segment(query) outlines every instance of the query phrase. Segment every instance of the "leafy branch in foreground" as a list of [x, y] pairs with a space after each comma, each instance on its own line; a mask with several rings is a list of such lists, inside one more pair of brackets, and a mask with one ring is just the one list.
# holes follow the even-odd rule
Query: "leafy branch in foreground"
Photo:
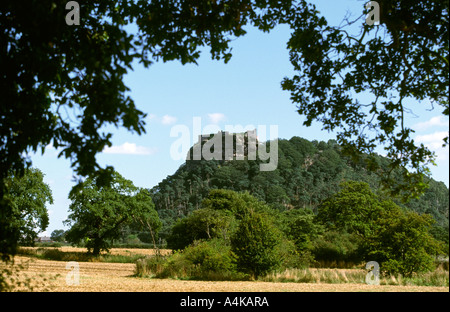
[[[287, 23], [294, 29], [288, 44], [291, 62], [298, 73], [291, 78], [285, 78], [282, 84], [283, 89], [290, 92], [292, 101], [297, 105], [298, 113], [307, 117], [303, 125], [310, 126], [313, 121], [321, 122], [324, 130], [337, 131], [337, 140], [349, 154], [356, 158], [363, 153], [374, 155], [381, 146], [391, 162], [389, 170], [383, 171], [374, 158], [367, 158], [369, 168], [382, 176], [385, 187], [393, 194], [403, 196], [405, 200], [419, 196], [427, 186], [423, 178], [430, 173], [428, 166], [434, 164], [435, 154], [422, 144], [417, 144], [412, 137], [414, 132], [405, 122], [406, 115], [417, 107], [431, 104], [430, 108], [437, 108], [445, 116], [449, 116], [449, 61], [449, 2], [445, 0], [420, 2], [383, 0], [379, 2], [381, 10], [380, 26], [370, 26], [365, 23], [364, 14], [354, 21], [344, 21], [344, 26], [330, 26], [315, 8], [303, 1], [301, 9], [293, 13]], [[401, 181], [389, 173], [396, 168], [404, 168]], [[448, 135], [442, 143], [448, 145]]]

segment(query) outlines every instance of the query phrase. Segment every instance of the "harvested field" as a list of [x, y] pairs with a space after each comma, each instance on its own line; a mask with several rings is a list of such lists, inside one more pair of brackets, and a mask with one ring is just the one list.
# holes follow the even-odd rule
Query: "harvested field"
[[[112, 248], [109, 252], [109, 254], [114, 255], [135, 255], [135, 254], [151, 256], [151, 255], [155, 255], [155, 249], [122, 248]], [[83, 253], [88, 252], [86, 248], [75, 247], [69, 246], [65, 246], [61, 247], [39, 247], [43, 249], [55, 249], [64, 252], [76, 252]], [[169, 249], [161, 249], [160, 252], [164, 255], [168, 254], [172, 251]], [[21, 249], [26, 250], [35, 250], [39, 248], [37, 247], [20, 247]]]
[[82, 292], [449, 292], [449, 287], [404, 286], [353, 284], [297, 283], [259, 282], [244, 281], [228, 282], [189, 281], [166, 279], [153, 279], [133, 277], [135, 265], [128, 263], [109, 263], [79, 262], [80, 284], [71, 286], [66, 284], [66, 277], [70, 270], [66, 268], [66, 262], [34, 259], [20, 256], [15, 258], [16, 264], [24, 264], [24, 268], [20, 272], [20, 276], [23, 280], [27, 277], [31, 280], [34, 287], [33, 291]]

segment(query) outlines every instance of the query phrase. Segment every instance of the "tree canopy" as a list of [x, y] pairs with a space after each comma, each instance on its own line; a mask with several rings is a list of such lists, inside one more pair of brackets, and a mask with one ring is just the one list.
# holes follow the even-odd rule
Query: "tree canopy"
[[[383, 147], [387, 156], [391, 161], [389, 170], [384, 173], [384, 184], [394, 194], [406, 189], [405, 198], [415, 197], [422, 193], [427, 184], [422, 180], [429, 171], [428, 165], [433, 163], [435, 155], [426, 147], [413, 141], [413, 131], [405, 122], [406, 116], [419, 106], [437, 109], [440, 114], [449, 116], [449, 0], [419, 2], [383, 0], [378, 2], [380, 9], [379, 26], [367, 25], [364, 14], [351, 21], [348, 16], [340, 26], [329, 25], [326, 20], [314, 7], [303, 2], [300, 10], [290, 15], [288, 22], [293, 31], [288, 44], [291, 62], [298, 74], [283, 81], [282, 86], [291, 93], [291, 99], [297, 105], [299, 114], [306, 116], [305, 125], [309, 126], [314, 120], [323, 123], [323, 130], [337, 131], [337, 140], [352, 156], [358, 156], [362, 152], [372, 156], [378, 147]], [[408, 168], [402, 172], [403, 179], [394, 178], [388, 174], [392, 168]], [[373, 171], [381, 169], [373, 158], [367, 158]], [[362, 13], [366, 13], [365, 4], [361, 3]], [[448, 135], [442, 143], [447, 146]]]
[[[405, 203], [382, 190], [380, 176], [368, 170], [365, 160], [356, 160], [346, 155], [334, 139], [327, 142], [309, 141], [299, 137], [293, 137], [289, 140], [278, 139], [278, 168], [270, 173], [257, 170], [259, 160], [223, 161], [210, 160], [186, 161], [174, 174], [170, 175], [150, 190], [157, 210], [163, 222], [160, 237], [164, 239], [169, 235], [172, 226], [180, 219], [201, 208], [208, 208], [223, 211], [231, 211], [239, 216], [239, 207], [244, 199], [229, 191], [246, 192], [278, 211], [311, 209], [316, 214], [320, 204], [341, 190], [340, 185], [342, 181], [352, 181], [365, 182], [369, 185], [351, 195], [358, 196], [360, 201], [368, 202], [375, 201], [379, 195], [394, 200], [397, 205], [416, 212], [430, 214], [437, 221], [433, 226], [433, 235], [443, 240], [448, 236], [448, 212], [449, 204], [448, 189], [445, 184], [431, 179], [426, 182], [430, 185], [423, 196]], [[377, 156], [377, 162], [387, 170], [390, 161], [385, 157]], [[401, 174], [393, 172], [394, 177], [401, 179]]]
[[[231, 57], [229, 43], [233, 38], [246, 34], [242, 27], [251, 21], [265, 31], [274, 26], [276, 16], [284, 9], [288, 9], [291, 1], [265, 1], [254, 3], [247, 1], [165, 1], [122, 1], [109, 3], [102, 1], [81, 1], [80, 26], [68, 26], [65, 21], [67, 1], [55, 0], [31, 1], [24, 5], [10, 0], [0, 3], [0, 66], [2, 70], [0, 85], [2, 96], [0, 136], [2, 140], [0, 145], [1, 177], [5, 177], [9, 169], [23, 170], [27, 160], [23, 153], [42, 150], [49, 144], [61, 149], [60, 155], [70, 159], [75, 172], [83, 177], [100, 169], [95, 159], [95, 155], [111, 144], [111, 134], [99, 131], [106, 125], [120, 126], [139, 134], [144, 133], [144, 118], [146, 114], [137, 109], [132, 99], [126, 92], [130, 89], [123, 83], [123, 78], [136, 61], [147, 67], [156, 61], [178, 60], [184, 63], [195, 63], [200, 55], [199, 48], [209, 45], [212, 58], [227, 60]], [[127, 24], [137, 26], [126, 28]], [[106, 168], [110, 174], [112, 168]]]
[[21, 244], [32, 245], [40, 232], [44, 231], [47, 227], [49, 223], [49, 218], [47, 204], [53, 204], [53, 199], [52, 192], [49, 185], [44, 182], [44, 174], [38, 169], [32, 168], [26, 170], [24, 176], [10, 176], [4, 180], [8, 193], [5, 199], [10, 201], [12, 209], [11, 218], [9, 221], [8, 226], [16, 229], [18, 234], [18, 240]]
[[443, 252], [442, 243], [437, 241], [429, 232], [434, 221], [430, 215], [421, 215], [415, 212], [403, 210], [390, 200], [381, 200], [372, 192], [366, 183], [350, 181], [341, 185], [342, 189], [333, 196], [326, 200], [320, 205], [317, 219], [330, 229], [342, 232], [355, 233], [360, 239], [360, 253], [365, 261], [378, 261], [384, 273], [395, 274], [400, 273], [404, 276], [410, 276], [414, 273], [431, 270], [436, 255]]
[[108, 250], [112, 244], [113, 240], [119, 238], [121, 226], [134, 222], [139, 223], [144, 227], [149, 228], [155, 236], [160, 226], [158, 215], [154, 209], [154, 205], [151, 198], [146, 190], [140, 190], [132, 184], [132, 182], [122, 177], [119, 173], [115, 172], [113, 178], [112, 186], [98, 187], [94, 179], [88, 179], [81, 184], [73, 188], [69, 196], [72, 202], [69, 208], [71, 213], [65, 223], [71, 226], [65, 236], [68, 241], [72, 243], [85, 243], [86, 247], [91, 250], [94, 255], [98, 255], [102, 250]]
[[[206, 248], [210, 242], [219, 240], [231, 248], [229, 255], [235, 257], [236, 270], [255, 276], [266, 273], [278, 266], [287, 267], [357, 265], [364, 261], [378, 261], [383, 273], [410, 276], [414, 273], [433, 270], [436, 255], [448, 254], [448, 189], [442, 182], [428, 181], [430, 187], [423, 196], [405, 203], [401, 199], [393, 197], [381, 187], [380, 177], [366, 168], [368, 163], [347, 156], [336, 141], [320, 142], [294, 137], [289, 140], [278, 140], [278, 168], [272, 172], [263, 172], [251, 170], [259, 165], [257, 160], [223, 161], [188, 160], [172, 175], [150, 190], [163, 224], [160, 236], [167, 241], [169, 247], [183, 252], [198, 248], [198, 244]], [[390, 164], [387, 158], [378, 155], [379, 164], [386, 167]], [[239, 174], [239, 183], [232, 178]], [[258, 216], [264, 216], [265, 224]]]
[[29, 1], [25, 4], [10, 0], [0, 2], [0, 91], [2, 98], [0, 108], [0, 214], [2, 221], [0, 237], [3, 255], [14, 254], [14, 242], [18, 234], [9, 225], [11, 209], [3, 198], [6, 193], [4, 180], [12, 170], [19, 174], [32, 163], [26, 153], [42, 151], [50, 144], [61, 151], [59, 156], [70, 159], [75, 175], [79, 177], [96, 175], [98, 184], [106, 184], [112, 179], [113, 169], [110, 165], [102, 169], [96, 161], [95, 155], [111, 144], [112, 134], [102, 130], [109, 125], [124, 128], [139, 135], [145, 132], [145, 113], [139, 110], [128, 93], [129, 89], [124, 83], [124, 76], [137, 62], [148, 68], [155, 61], [179, 60], [183, 64], [196, 62], [200, 55], [200, 47], [209, 46], [212, 58], [227, 61], [231, 56], [229, 44], [231, 40], [244, 34], [243, 26], [251, 22], [264, 31], [274, 27], [277, 16], [290, 7], [291, 1], [199, 1], [195, 0], [181, 1], [80, 1], [80, 25], [66, 25], [67, 1], [59, 0]]
[[[214, 188], [201, 203], [201, 208], [195, 210], [174, 224], [167, 239], [168, 247], [177, 250], [173, 257], [169, 257], [166, 265], [179, 273], [181, 264], [187, 271], [191, 265], [198, 265], [192, 274], [196, 275], [200, 269], [202, 277], [218, 273], [216, 269], [228, 263], [223, 276], [231, 276], [237, 272], [256, 278], [280, 268], [319, 266], [358, 266], [364, 262], [377, 261], [383, 274], [410, 277], [416, 273], [432, 271], [435, 267], [436, 256], [448, 253], [448, 246], [444, 246], [444, 242], [434, 237], [431, 232], [434, 221], [432, 216], [415, 212], [401, 207], [383, 195], [374, 193], [366, 182], [348, 181], [340, 184], [340, 190], [322, 201], [316, 213], [309, 209], [296, 208], [280, 212], [275, 206], [271, 206], [248, 193]], [[221, 252], [210, 250], [219, 243], [221, 247]]]
[[[245, 34], [244, 26], [253, 25], [265, 32], [282, 23], [291, 26], [292, 34], [288, 44], [292, 63], [298, 74], [283, 81], [282, 87], [290, 92], [292, 101], [297, 104], [299, 113], [306, 116], [305, 126], [316, 120], [323, 123], [325, 130], [339, 130], [337, 140], [347, 152], [358, 157], [363, 151], [368, 155], [369, 169], [384, 173], [384, 183], [395, 193], [403, 192], [404, 197], [418, 196], [425, 188], [424, 175], [433, 159], [432, 153], [423, 145], [417, 146], [411, 137], [412, 130], [404, 124], [407, 98], [419, 102], [429, 101], [448, 117], [448, 48], [449, 4], [447, 0], [421, 2], [380, 0], [381, 18], [379, 26], [367, 26], [363, 17], [349, 23], [360, 26], [361, 34], [354, 35], [344, 27], [330, 26], [314, 5], [305, 0], [253, 0], [117, 1], [80, 1], [80, 25], [66, 25], [66, 1], [58, 0], [29, 1], [25, 4], [12, 0], [5, 0], [0, 2], [0, 91], [2, 98], [0, 109], [0, 205], [2, 254], [13, 254], [17, 232], [10, 225], [12, 209], [5, 197], [7, 193], [4, 180], [12, 172], [20, 175], [31, 162], [26, 153], [43, 150], [50, 144], [61, 150], [60, 156], [70, 159], [75, 174], [81, 176], [98, 175], [98, 184], [105, 184], [113, 178], [113, 167], [100, 168], [94, 156], [111, 144], [112, 134], [103, 130], [109, 124], [139, 134], [145, 133], [144, 118], [146, 114], [138, 109], [129, 94], [123, 79], [136, 61], [148, 68], [153, 62], [177, 60], [184, 64], [197, 62], [202, 47], [209, 46], [212, 59], [228, 61], [231, 56], [230, 41]], [[384, 144], [391, 164], [385, 170], [375, 161], [374, 150], [378, 144]], [[352, 94], [369, 93], [373, 99], [364, 104]], [[401, 173], [402, 179], [388, 174], [398, 167], [405, 168]], [[233, 180], [222, 179], [222, 183], [235, 186]], [[278, 188], [272, 196], [284, 195]], [[362, 17], [367, 11], [361, 3]], [[234, 170], [236, 179], [240, 173]]]

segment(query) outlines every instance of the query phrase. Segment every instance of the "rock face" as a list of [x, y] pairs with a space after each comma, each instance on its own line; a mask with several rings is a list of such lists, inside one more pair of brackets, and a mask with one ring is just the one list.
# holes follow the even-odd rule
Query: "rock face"
[[256, 159], [256, 154], [258, 142], [257, 138], [256, 129], [247, 131], [244, 133], [230, 133], [227, 131], [220, 131], [214, 134], [199, 135], [198, 141], [190, 150], [187, 155], [186, 160], [221, 160], [225, 161], [234, 160], [241, 160], [248, 159], [252, 160]]

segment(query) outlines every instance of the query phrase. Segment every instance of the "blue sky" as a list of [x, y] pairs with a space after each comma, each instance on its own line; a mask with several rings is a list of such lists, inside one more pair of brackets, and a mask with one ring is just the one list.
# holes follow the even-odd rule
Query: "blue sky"
[[[184, 161], [173, 160], [170, 155], [170, 147], [177, 138], [170, 137], [170, 129], [177, 124], [188, 126], [192, 130], [193, 117], [201, 117], [202, 125], [216, 124], [223, 129], [225, 125], [267, 125], [278, 125], [278, 137], [287, 139], [298, 136], [311, 140], [326, 140], [335, 138], [335, 134], [322, 131], [320, 124], [314, 124], [310, 127], [301, 126], [305, 118], [296, 113], [295, 105], [289, 100], [289, 93], [282, 90], [280, 83], [284, 77], [291, 77], [294, 73], [288, 57], [286, 43], [289, 38], [289, 31], [287, 27], [279, 26], [268, 34], [248, 27], [248, 34], [231, 43], [233, 56], [227, 65], [220, 61], [212, 61], [207, 48], [203, 53], [197, 65], [182, 65], [178, 62], [156, 63], [146, 69], [136, 65], [133, 71], [126, 76], [126, 83], [131, 90], [130, 94], [139, 109], [147, 113], [147, 133], [140, 136], [130, 133], [125, 130], [113, 128], [113, 147], [98, 155], [97, 159], [101, 165], [111, 165], [126, 178], [132, 180], [136, 186], [150, 188], [156, 185], [168, 175], [173, 174]], [[72, 185], [72, 172], [69, 161], [62, 158], [57, 158], [57, 151], [52, 148], [47, 148], [45, 154], [32, 156], [33, 166], [42, 170], [45, 175], [45, 182], [49, 184], [53, 192], [54, 204], [49, 206], [50, 225], [42, 235], [49, 235], [54, 229], [67, 229], [62, 222], [67, 218], [70, 202], [67, 197]], [[408, 125], [416, 130], [415, 136], [416, 140], [424, 143], [437, 153], [437, 166], [431, 168], [433, 178], [449, 185], [448, 176], [449, 150], [440, 148], [443, 137], [447, 135], [449, 126], [448, 119], [443, 117], [440, 110], [429, 111], [430, 106], [410, 103], [416, 116], [408, 115]], [[325, 15], [330, 24], [339, 25], [348, 10], [355, 16], [360, 13], [364, 2], [353, 0], [321, 1], [318, 5], [319, 10]]]

